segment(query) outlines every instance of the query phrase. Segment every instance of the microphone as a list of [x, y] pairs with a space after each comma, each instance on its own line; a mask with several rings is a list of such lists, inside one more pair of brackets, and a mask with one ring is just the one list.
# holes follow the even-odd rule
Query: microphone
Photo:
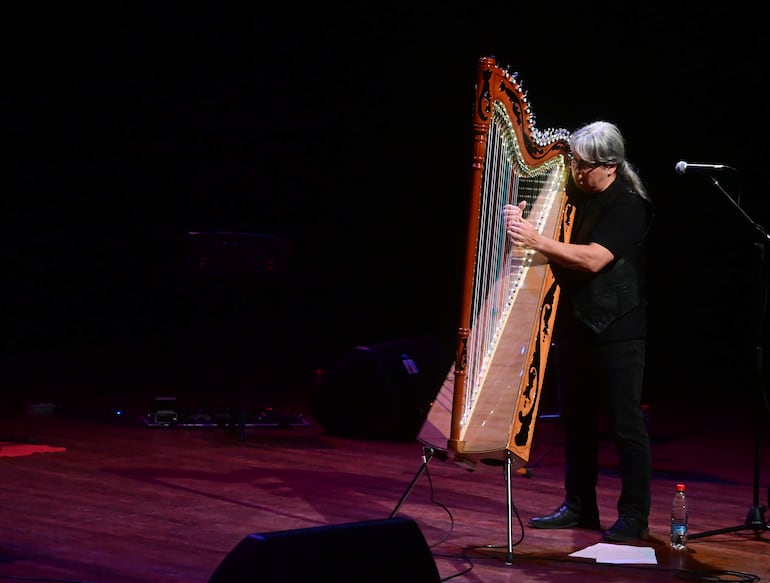
[[678, 161], [675, 166], [675, 170], [678, 174], [683, 175], [686, 173], [700, 173], [714, 171], [720, 171], [731, 167], [720, 164], [708, 164], [688, 163], [684, 161]]

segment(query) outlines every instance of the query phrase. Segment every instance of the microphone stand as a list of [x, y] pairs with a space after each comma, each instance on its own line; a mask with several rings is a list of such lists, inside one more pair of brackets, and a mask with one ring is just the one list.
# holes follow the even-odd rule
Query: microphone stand
[[[761, 427], [760, 416], [760, 404], [770, 413], [763, 383], [763, 355], [764, 323], [766, 315], [767, 285], [767, 259], [766, 254], [767, 244], [770, 237], [765, 229], [752, 220], [747, 214], [722, 187], [712, 175], [711, 181], [728, 199], [752, 228], [756, 237], [756, 244], [759, 258], [758, 263], [759, 286], [758, 295], [758, 312], [756, 320], [756, 333], [754, 384], [757, 398], [760, 402], [755, 409], [753, 487], [753, 500], [752, 505], [748, 512], [744, 523], [734, 526], [688, 535], [690, 540], [726, 533], [747, 530], [753, 531], [757, 534], [770, 530], [770, 526], [765, 517], [767, 506], [761, 505], [759, 500], [760, 440]], [[768, 492], [768, 504], [770, 504], [770, 486]]]

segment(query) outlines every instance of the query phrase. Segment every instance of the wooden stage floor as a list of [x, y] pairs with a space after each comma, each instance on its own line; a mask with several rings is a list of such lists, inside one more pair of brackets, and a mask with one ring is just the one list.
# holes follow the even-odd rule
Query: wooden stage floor
[[[216, 427], [178, 428], [148, 426], [146, 415], [165, 390], [145, 388], [109, 396], [80, 395], [51, 409], [29, 409], [23, 398], [4, 407], [0, 435], [0, 580], [19, 580], [116, 583], [204, 583], [246, 535], [388, 519], [417, 476], [397, 515], [417, 523], [442, 580], [472, 582], [615, 581], [770, 581], [770, 532], [749, 528], [696, 538], [684, 552], [672, 552], [666, 547], [670, 506], [676, 482], [687, 483], [691, 508], [690, 533], [702, 533], [744, 524], [754, 504], [754, 451], [760, 454], [759, 506], [767, 506], [770, 459], [767, 411], [760, 411], [759, 432], [754, 432], [757, 406], [735, 396], [660, 397], [649, 403], [654, 462], [653, 504], [650, 522], [652, 539], [635, 545], [653, 549], [657, 565], [598, 562], [592, 558], [573, 558], [571, 554], [601, 542], [600, 532], [584, 530], [540, 531], [526, 527], [528, 517], [553, 510], [562, 500], [563, 453], [557, 418], [539, 418], [530, 460], [531, 478], [515, 474], [511, 493], [516, 512], [513, 525], [514, 559], [507, 563], [506, 497], [503, 468], [484, 464], [472, 472], [434, 458], [421, 475], [422, 447], [415, 441], [373, 441], [329, 435], [313, 416], [303, 391], [256, 391], [245, 405], [247, 412], [269, 407], [307, 425], [245, 427], [243, 440], [237, 431]], [[340, 563], [334, 576], [318, 572], [318, 580], [368, 580], [399, 551], [399, 540], [387, 540], [370, 530], [371, 540], [349, 551], [340, 548]], [[612, 525], [619, 482], [612, 445], [604, 442], [599, 492], [603, 528]], [[244, 581], [260, 581], [270, 557], [256, 556]], [[293, 567], [311, 558], [297, 554], [296, 561], [281, 566], [290, 582]], [[353, 579], [344, 578], [348, 562], [363, 570]], [[685, 424], [672, 422], [685, 408], [691, 411]], [[190, 403], [205, 397], [193, 392], [184, 396]]]

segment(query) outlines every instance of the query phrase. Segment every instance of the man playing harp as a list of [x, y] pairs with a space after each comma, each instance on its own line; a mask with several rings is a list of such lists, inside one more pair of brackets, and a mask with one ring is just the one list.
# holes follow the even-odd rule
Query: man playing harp
[[543, 235], [521, 215], [526, 203], [507, 205], [504, 211], [506, 230], [514, 246], [532, 249], [547, 257], [562, 291], [555, 326], [555, 360], [566, 455], [565, 494], [563, 502], [552, 514], [530, 518], [530, 527], [549, 529], [579, 527], [600, 529], [599, 510], [596, 497], [599, 438], [597, 424], [600, 408], [607, 411], [609, 430], [618, 453], [622, 486], [617, 502], [618, 520], [603, 534], [604, 540], [624, 542], [647, 537], [652, 464], [650, 443], [642, 414], [641, 399], [646, 343], [646, 302], [644, 292], [644, 244], [652, 216], [652, 207], [639, 176], [626, 159], [624, 139], [615, 124], [599, 121], [580, 128], [570, 136], [571, 183], [568, 189], [568, 202], [575, 206], [575, 214], [569, 244]]

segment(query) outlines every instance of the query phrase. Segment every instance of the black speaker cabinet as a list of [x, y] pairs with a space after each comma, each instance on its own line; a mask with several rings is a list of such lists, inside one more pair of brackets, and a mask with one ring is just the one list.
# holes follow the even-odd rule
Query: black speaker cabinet
[[354, 438], [402, 441], [414, 439], [425, 420], [432, 401], [437, 394], [451, 366], [453, 355], [450, 347], [435, 337], [427, 336], [395, 340], [369, 346], [358, 346], [343, 354], [332, 366], [321, 372], [311, 397], [311, 412], [329, 434]]
[[279, 583], [330, 581], [341, 583], [436, 583], [440, 581], [438, 570], [429, 548], [417, 524], [407, 517], [394, 518], [249, 535], [242, 540], [227, 556], [211, 576], [208, 583], [244, 583], [248, 582]]

